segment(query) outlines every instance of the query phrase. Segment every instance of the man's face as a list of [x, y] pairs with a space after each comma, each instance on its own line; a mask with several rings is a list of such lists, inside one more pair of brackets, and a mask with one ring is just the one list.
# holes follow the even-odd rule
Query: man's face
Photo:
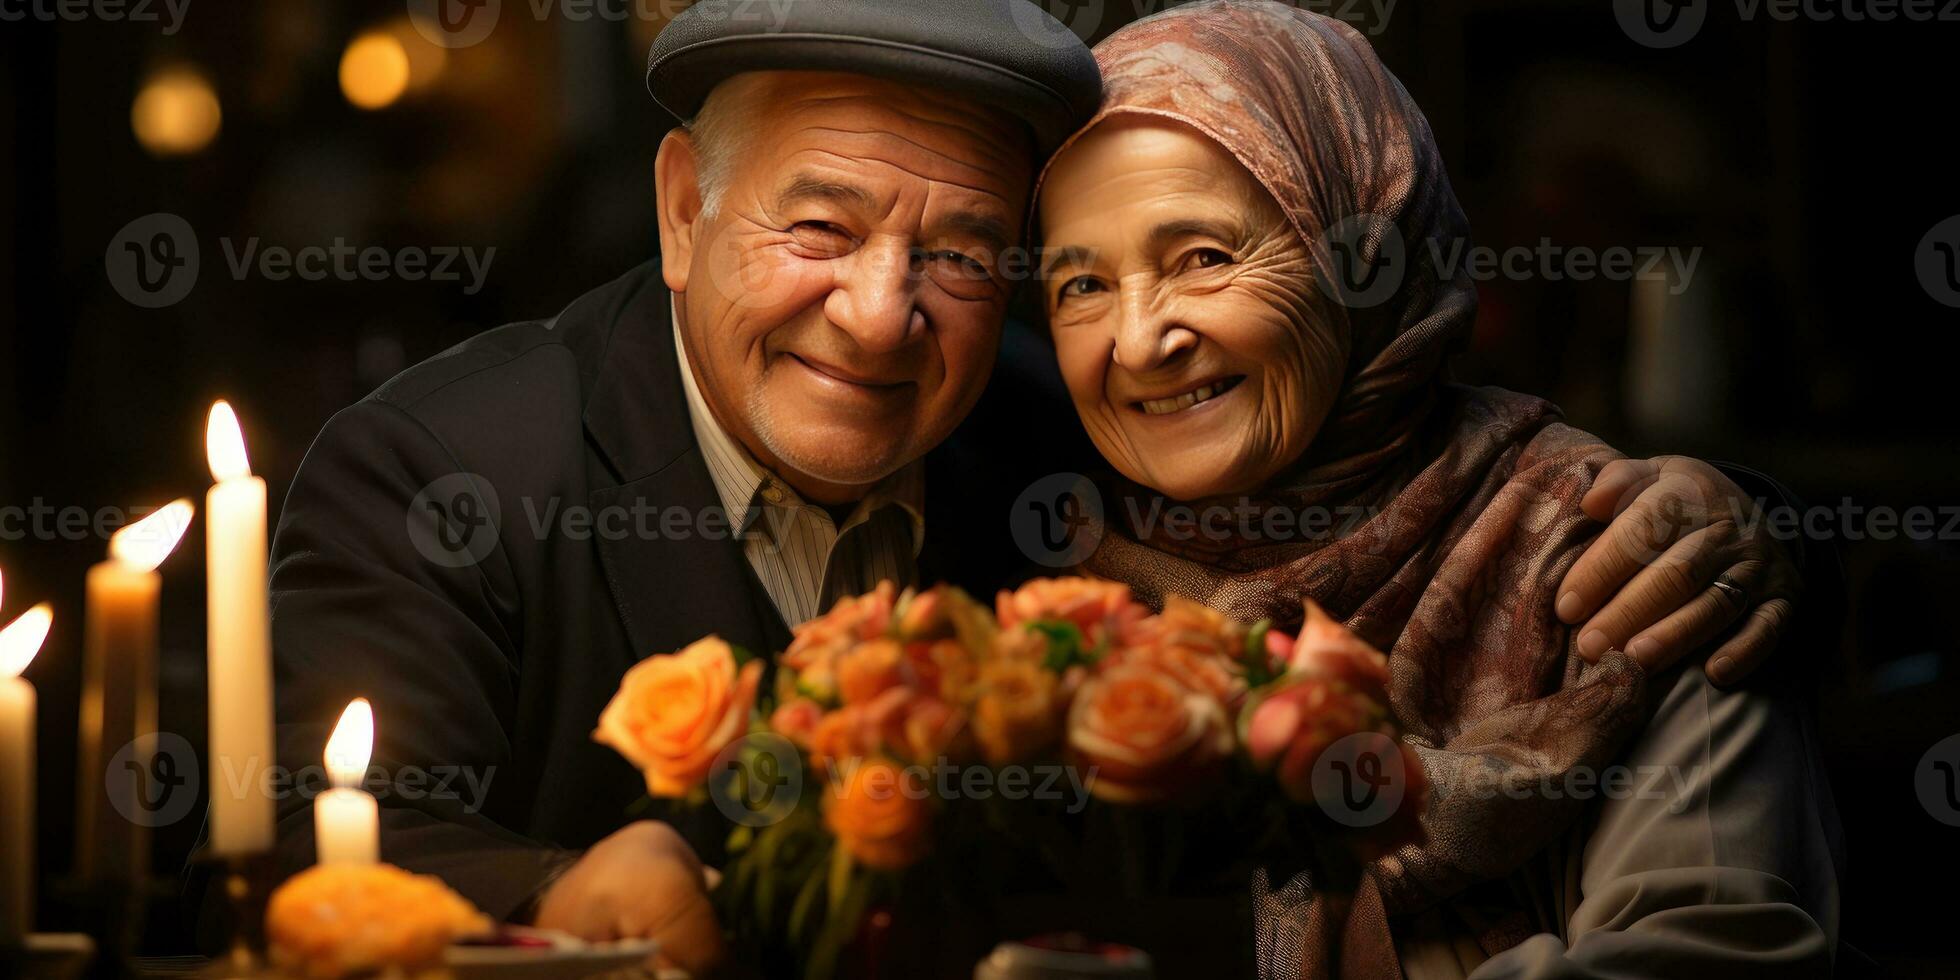
[[701, 209], [696, 154], [670, 134], [658, 165], [665, 281], [677, 292], [685, 343], [703, 393], [721, 424], [762, 462], [807, 495], [824, 502], [843, 502], [944, 440], [977, 401], [994, 359], [1009, 292], [1002, 255], [1018, 242], [1032, 177], [1032, 152], [1017, 123], [991, 110], [888, 81], [846, 74], [771, 72], [733, 78], [730, 123], [737, 145], [716, 210]]

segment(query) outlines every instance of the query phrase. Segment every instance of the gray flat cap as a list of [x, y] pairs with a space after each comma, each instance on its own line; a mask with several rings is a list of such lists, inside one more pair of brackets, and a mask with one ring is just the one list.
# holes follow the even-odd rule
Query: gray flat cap
[[672, 20], [655, 39], [648, 56], [647, 87], [658, 103], [681, 122], [694, 116], [714, 86], [738, 73], [761, 70], [817, 70], [850, 72], [898, 79], [966, 96], [1024, 119], [1044, 156], [1094, 115], [1101, 97], [1100, 75], [1090, 50], [1073, 32], [1028, 0], [700, 0]]

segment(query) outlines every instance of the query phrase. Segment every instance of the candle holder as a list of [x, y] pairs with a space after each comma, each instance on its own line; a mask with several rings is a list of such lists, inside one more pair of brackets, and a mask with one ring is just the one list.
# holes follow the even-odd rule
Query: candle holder
[[82, 976], [93, 958], [95, 945], [88, 935], [72, 933], [36, 933], [28, 935], [21, 946], [0, 947], [0, 974], [25, 980], [73, 980]]
[[65, 918], [78, 924], [84, 929], [93, 961], [88, 971], [89, 977], [116, 978], [132, 974], [134, 961], [143, 933], [149, 903], [153, 897], [150, 880], [145, 875], [125, 873], [112, 876], [64, 876], [53, 882], [48, 899], [65, 912]]
[[206, 980], [238, 980], [268, 976], [270, 971], [265, 930], [265, 912], [274, 876], [274, 861], [270, 852], [252, 855], [215, 857], [207, 859], [216, 866], [215, 887], [222, 889], [225, 905], [227, 946], [203, 974]]

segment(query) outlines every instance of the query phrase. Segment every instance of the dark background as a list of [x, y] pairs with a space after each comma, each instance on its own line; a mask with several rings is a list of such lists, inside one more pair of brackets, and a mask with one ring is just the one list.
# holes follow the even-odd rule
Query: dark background
[[[497, 28], [383, 110], [353, 108], [336, 80], [343, 49], [366, 30], [389, 30], [420, 65], [436, 50], [411, 31], [401, 2], [193, 0], [174, 36], [157, 23], [5, 21], [0, 132], [9, 146], [0, 237], [0, 507], [133, 508], [204, 492], [204, 414], [214, 397], [230, 398], [244, 419], [255, 469], [269, 479], [274, 506], [321, 423], [397, 371], [497, 323], [548, 314], [655, 253], [651, 160], [665, 124], [640, 85], [646, 45], [679, 0], [628, 0], [581, 19], [505, 0]], [[1427, 112], [1480, 243], [1493, 247], [1701, 247], [1701, 259], [1681, 296], [1641, 283], [1500, 277], [1484, 283], [1476, 341], [1459, 374], [1553, 397], [1575, 421], [1635, 455], [1674, 451], [1751, 464], [1784, 480], [1812, 505], [1960, 506], [1951, 337], [1960, 319], [1915, 273], [1914, 253], [1934, 225], [1960, 212], [1950, 146], [1960, 22], [1850, 21], [1845, 4], [1813, 3], [1833, 19], [1776, 20], [1762, 7], [1703, 1], [1707, 22], [1688, 43], [1664, 51], [1632, 41], [1607, 2], [1401, 1], [1383, 22], [1356, 4], [1353, 17]], [[1914, 794], [1914, 769], [1933, 744], [1960, 731], [1960, 545], [1950, 533], [1925, 541], [1875, 540], [1839, 519], [1809, 549], [1843, 564], [1849, 605], [1840, 630], [1812, 638], [1820, 725], [1849, 842], [1843, 936], [1903, 975], [1946, 976], [1960, 966], [1952, 924], [1960, 829], [1937, 823]], [[56, 629], [28, 675], [40, 691], [42, 874], [58, 878], [71, 850], [82, 574], [106, 546], [98, 536], [0, 534], [7, 618], [43, 598], [56, 603]], [[330, 245], [337, 236], [354, 245], [496, 248], [484, 289], [467, 296], [466, 282], [234, 279], [221, 244]], [[105, 274], [105, 250], [127, 222], [161, 210], [187, 219], [201, 244], [201, 274], [187, 299], [154, 311], [124, 301]], [[203, 742], [202, 527], [165, 566], [163, 727]], [[196, 153], [158, 156], [132, 132], [132, 101], [150, 80], [175, 68], [206, 78], [223, 108], [220, 132]], [[1049, 5], [1097, 40], [1153, 0]], [[185, 950], [189, 934], [171, 903], [152, 911], [151, 950]], [[158, 870], [174, 873], [198, 831], [193, 821], [158, 832]]]

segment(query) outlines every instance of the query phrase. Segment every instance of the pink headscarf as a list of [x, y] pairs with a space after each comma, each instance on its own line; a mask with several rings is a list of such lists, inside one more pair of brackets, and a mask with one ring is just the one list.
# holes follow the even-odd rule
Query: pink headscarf
[[[1371, 868], [1340, 940], [1342, 977], [1400, 977], [1389, 916], [1432, 906], [1521, 867], [1572, 823], [1581, 805], [1535, 793], [1478, 792], [1493, 787], [1555, 785], [1571, 770], [1608, 764], [1641, 720], [1642, 671], [1618, 653], [1589, 665], [1553, 611], [1553, 590], [1597, 530], [1578, 503], [1612, 449], [1560, 422], [1556, 408], [1534, 397], [1448, 384], [1443, 363], [1469, 337], [1477, 296], [1465, 269], [1446, 276], [1434, 260], [1468, 235], [1425, 117], [1358, 32], [1336, 20], [1266, 0], [1222, 0], [1184, 6], [1130, 25], [1095, 48], [1105, 79], [1105, 104], [1089, 128], [1114, 115], [1154, 115], [1192, 126], [1232, 153], [1273, 197], [1315, 257], [1315, 314], [1336, 329], [1349, 351], [1342, 389], [1321, 434], [1302, 459], [1251, 496], [1266, 508], [1361, 507], [1372, 516], [1342, 537], [1288, 541], [1170, 541], [1157, 529], [1109, 526], [1087, 569], [1129, 584], [1149, 602], [1182, 594], [1253, 620], [1298, 626], [1303, 598], [1314, 599], [1391, 657], [1391, 702], [1437, 791], [1424, 817], [1429, 843], [1405, 848]], [[1302, 878], [1260, 895], [1262, 974], [1328, 976], [1332, 934], [1328, 903]], [[1488, 955], [1514, 945], [1533, 931], [1520, 915], [1485, 920], [1480, 937]]]

